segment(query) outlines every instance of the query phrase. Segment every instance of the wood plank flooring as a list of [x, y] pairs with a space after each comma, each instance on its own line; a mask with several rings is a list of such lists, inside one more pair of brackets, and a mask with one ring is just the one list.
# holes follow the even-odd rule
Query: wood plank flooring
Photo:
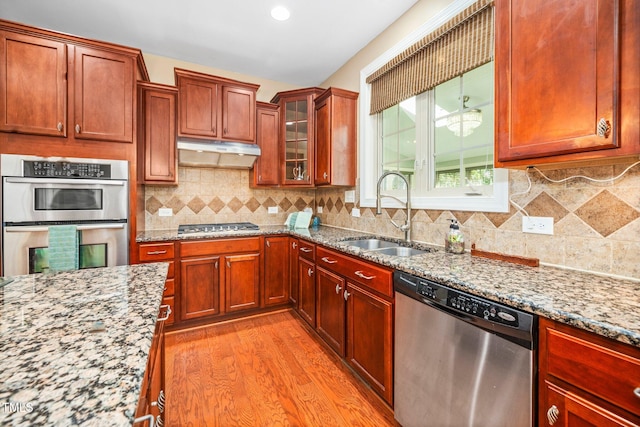
[[325, 427], [354, 426], [371, 426], [380, 427], [396, 425], [391, 410], [365, 385], [360, 381], [338, 357], [315, 336], [304, 322], [290, 310], [278, 312], [184, 331], [171, 332], [166, 335], [165, 363], [167, 400], [165, 426], [321, 426]]

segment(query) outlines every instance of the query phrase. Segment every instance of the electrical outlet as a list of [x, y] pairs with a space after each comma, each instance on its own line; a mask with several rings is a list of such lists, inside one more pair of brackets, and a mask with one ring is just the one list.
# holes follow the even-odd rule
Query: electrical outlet
[[355, 190], [348, 190], [346, 191], [345, 192], [345, 203], [355, 203]]
[[524, 216], [522, 223], [522, 231], [526, 233], [554, 235], [554, 226], [553, 217], [542, 217]]
[[361, 216], [360, 209], [358, 208], [353, 208], [351, 211], [351, 215], [354, 217], [359, 217]]
[[160, 208], [158, 211], [158, 215], [161, 217], [171, 217], [173, 214], [173, 212], [171, 208]]
[[278, 206], [270, 206], [272, 207], [268, 207], [268, 213], [271, 214], [277, 214], [278, 212]]
[[321, 206], [317, 206], [317, 208], [316, 209], [318, 214], [323, 213], [323, 207]]

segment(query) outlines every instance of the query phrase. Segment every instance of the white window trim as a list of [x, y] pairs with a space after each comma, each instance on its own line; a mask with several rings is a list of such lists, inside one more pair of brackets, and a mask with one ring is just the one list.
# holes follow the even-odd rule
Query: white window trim
[[[374, 207], [376, 203], [375, 197], [377, 180], [377, 154], [378, 146], [376, 137], [377, 133], [376, 125], [377, 121], [370, 114], [371, 88], [365, 79], [406, 49], [426, 36], [441, 26], [475, 2], [477, 0], [456, 0], [432, 18], [373, 61], [360, 71], [359, 120], [359, 135], [360, 207]], [[420, 209], [457, 210], [491, 212], [509, 212], [508, 183], [508, 171], [504, 169], [494, 169], [494, 175], [493, 196], [412, 197], [412, 207]], [[382, 207], [394, 208], [403, 207], [398, 201], [388, 198], [382, 198]]]

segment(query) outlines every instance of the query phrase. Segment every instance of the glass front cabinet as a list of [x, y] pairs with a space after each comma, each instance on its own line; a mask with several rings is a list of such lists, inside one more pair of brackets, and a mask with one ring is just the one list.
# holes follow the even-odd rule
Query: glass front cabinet
[[281, 172], [281, 186], [313, 186], [314, 169], [314, 137], [315, 133], [314, 122], [314, 99], [325, 90], [318, 88], [306, 88], [304, 89], [280, 92], [270, 102], [280, 104], [281, 118], [281, 133], [282, 137], [281, 146], [282, 153]]

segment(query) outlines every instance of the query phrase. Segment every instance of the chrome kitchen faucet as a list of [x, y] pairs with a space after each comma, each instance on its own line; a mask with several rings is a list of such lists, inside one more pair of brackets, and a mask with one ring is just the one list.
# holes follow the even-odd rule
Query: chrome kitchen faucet
[[390, 175], [398, 175], [405, 183], [407, 192], [406, 195], [406, 202], [392, 195], [384, 195], [384, 197], [388, 197], [405, 204], [406, 210], [406, 220], [403, 225], [399, 225], [391, 219], [391, 223], [405, 233], [405, 240], [410, 243], [411, 239], [411, 213], [410, 190], [410, 186], [406, 177], [401, 173], [393, 171], [388, 171], [381, 175], [377, 183], [376, 204], [376, 214], [379, 215], [382, 213], [381, 206], [381, 186], [383, 179]]

